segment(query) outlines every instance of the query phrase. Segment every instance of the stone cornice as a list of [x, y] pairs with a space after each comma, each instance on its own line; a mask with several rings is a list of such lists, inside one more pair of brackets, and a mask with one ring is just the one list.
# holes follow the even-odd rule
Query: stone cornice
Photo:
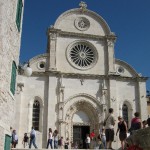
[[89, 79], [109, 79], [116, 80], [120, 80], [127, 81], [125, 80], [140, 81], [144, 81], [148, 80], [149, 77], [141, 77], [137, 76], [133, 77], [127, 77], [114, 74], [113, 76], [113, 74], [109, 75], [101, 75], [91, 74], [87, 74], [71, 73], [65, 73], [57, 71], [48, 71], [44, 72], [33, 72], [32, 76], [38, 76], [36, 75], [41, 76], [59, 76], [63, 75], [63, 78], [77, 78], [82, 79], [80, 78]]
[[111, 40], [109, 39], [113, 40], [116, 40], [117, 36], [116, 38], [115, 34], [112, 34], [104, 36], [89, 34], [72, 32], [62, 31], [60, 29], [48, 28], [47, 33], [48, 36], [50, 33], [53, 34], [57, 34], [57, 37], [67, 37], [82, 38], [88, 39], [103, 40], [108, 40], [106, 39]]
[[100, 25], [102, 25], [104, 29], [106, 34], [109, 34], [111, 31], [108, 25], [104, 19], [98, 14], [92, 11], [87, 9], [85, 11], [81, 11], [83, 10], [79, 8], [74, 8], [76, 9], [71, 9], [61, 14], [57, 19], [54, 25], [55, 28], [57, 28], [60, 22], [67, 16], [73, 14], [79, 14], [79, 15], [83, 14], [93, 18], [94, 19], [98, 22], [102, 24]]
[[29, 60], [30, 65], [39, 59], [44, 58], [46, 58], [50, 55], [47, 53], [43, 53], [45, 54], [41, 54], [36, 56]]

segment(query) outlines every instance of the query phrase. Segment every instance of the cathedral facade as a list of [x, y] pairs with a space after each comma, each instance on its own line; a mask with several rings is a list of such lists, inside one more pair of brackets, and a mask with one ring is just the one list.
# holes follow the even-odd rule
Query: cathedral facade
[[[147, 78], [140, 75], [127, 63], [121, 60], [115, 58], [114, 52], [114, 48], [116, 40], [116, 35], [112, 32], [104, 19], [98, 14], [86, 8], [88, 6], [84, 3], [80, 3], [80, 8], [72, 9], [65, 12], [58, 17], [54, 25], [47, 29], [47, 53], [39, 55], [29, 60], [33, 73], [31, 77], [26, 77], [23, 75], [19, 75], [18, 79], [16, 95], [16, 129], [18, 130], [19, 138], [22, 139], [24, 134], [25, 133], [30, 131], [33, 125], [37, 131], [37, 142], [39, 146], [45, 148], [47, 143], [48, 129], [50, 128], [59, 130], [59, 135], [64, 137], [65, 140], [68, 137], [72, 142], [80, 142], [84, 144], [85, 135], [95, 129], [96, 134], [98, 134], [110, 107], [114, 109], [114, 115], [116, 118], [116, 125], [118, 116], [122, 116], [130, 127], [130, 121], [136, 111], [140, 112], [141, 118], [142, 120], [147, 118], [146, 87], [146, 82]], [[21, 141], [19, 147], [22, 146]]]

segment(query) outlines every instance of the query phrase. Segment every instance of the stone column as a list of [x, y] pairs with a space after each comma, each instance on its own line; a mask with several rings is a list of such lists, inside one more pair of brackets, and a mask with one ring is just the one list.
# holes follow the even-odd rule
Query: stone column
[[114, 110], [114, 114], [113, 112], [114, 116], [117, 116], [118, 115], [117, 111], [119, 108], [118, 109], [117, 103], [116, 96], [117, 98], [116, 91], [117, 93], [116, 88], [116, 79], [112, 77], [109, 81], [109, 87], [110, 85], [109, 90], [109, 108], [113, 108]]
[[111, 34], [107, 36], [107, 40], [108, 54], [108, 74], [112, 74], [115, 72], [115, 68], [114, 65], [115, 63], [114, 60], [115, 62], [114, 58], [115, 60], [114, 53], [114, 44], [116, 40], [116, 37], [114, 33], [111, 33]]
[[[117, 94], [116, 88], [117, 84], [116, 86], [116, 79], [115, 77], [111, 77], [109, 81], [109, 99], [110, 103], [109, 101], [110, 107], [111, 108], [115, 109], [114, 110], [114, 113], [113, 114], [115, 118], [116, 121], [115, 122], [114, 130], [115, 132], [116, 133], [118, 125], [117, 122], [118, 124], [118, 120], [117, 118], [119, 114], [119, 105], [117, 101], [117, 97], [116, 92]], [[113, 142], [113, 148], [117, 149], [118, 145], [119, 138], [116, 136], [114, 136], [114, 141], [115, 141], [117, 142]]]
[[49, 29], [48, 32], [48, 43], [47, 47], [49, 55], [49, 70], [56, 70], [56, 49], [57, 35], [56, 29]]

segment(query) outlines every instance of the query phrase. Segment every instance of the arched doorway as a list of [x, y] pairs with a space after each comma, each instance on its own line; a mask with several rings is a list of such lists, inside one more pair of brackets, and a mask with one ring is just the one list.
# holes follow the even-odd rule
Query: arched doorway
[[95, 130], [96, 137], [99, 133], [99, 125], [100, 113], [100, 109], [97, 108], [100, 108], [96, 104], [94, 105], [90, 102], [86, 100], [81, 100], [76, 102], [75, 102], [70, 106], [66, 112], [65, 120], [66, 126], [65, 137], [71, 139], [71, 140], [74, 144], [77, 143], [79, 148], [85, 148], [85, 142], [86, 134], [89, 134], [94, 128]]
[[77, 147], [82, 149], [85, 148], [86, 148], [86, 142], [85, 144], [86, 135], [89, 134], [90, 134], [90, 125], [91, 123], [89, 118], [87, 114], [83, 111], [80, 110], [76, 112], [73, 116], [72, 123], [73, 121], [73, 143], [75, 143], [79, 146]]

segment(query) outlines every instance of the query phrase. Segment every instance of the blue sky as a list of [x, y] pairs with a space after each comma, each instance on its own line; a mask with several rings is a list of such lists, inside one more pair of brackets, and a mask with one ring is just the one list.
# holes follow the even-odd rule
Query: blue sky
[[[117, 36], [117, 40], [115, 46], [115, 57], [124, 61], [130, 64], [138, 73], [142, 73], [142, 75], [150, 77], [150, 58], [149, 60], [150, 54], [150, 0], [86, 0], [87, 5], [90, 10], [94, 11], [103, 17], [108, 24], [112, 32], [114, 32]], [[80, 0], [25, 0], [23, 24], [22, 40], [20, 58], [20, 62], [22, 63], [26, 61], [39, 54], [45, 53], [46, 51], [47, 42], [46, 31], [49, 26], [54, 24], [59, 15], [68, 9], [77, 8]], [[147, 81], [147, 89], [150, 90], [150, 81]]]

